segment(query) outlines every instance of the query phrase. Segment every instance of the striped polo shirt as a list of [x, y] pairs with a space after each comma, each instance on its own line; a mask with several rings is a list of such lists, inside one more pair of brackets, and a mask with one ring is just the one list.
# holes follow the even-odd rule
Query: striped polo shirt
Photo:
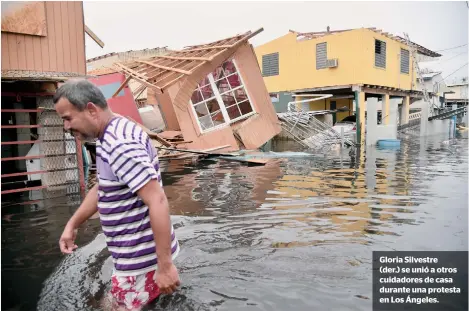
[[[121, 276], [132, 276], [144, 274], [157, 268], [157, 262], [156, 247], [150, 222], [149, 208], [137, 194], [139, 189], [152, 179], [158, 180], [159, 184], [163, 187], [157, 154], [147, 134], [136, 124], [123, 117], [114, 117], [107, 125], [103, 134], [96, 142], [96, 158], [99, 184], [98, 193], [98, 207], [101, 224], [105, 235], [108, 248], [112, 256], [114, 265], [114, 274]], [[173, 260], [177, 255], [179, 250], [179, 244], [171, 224], [171, 242]]]

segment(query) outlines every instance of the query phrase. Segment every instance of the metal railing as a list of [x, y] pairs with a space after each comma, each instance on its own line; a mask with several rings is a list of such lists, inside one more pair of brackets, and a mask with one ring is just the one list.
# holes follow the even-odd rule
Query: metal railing
[[329, 151], [333, 145], [340, 145], [355, 146], [355, 143], [343, 133], [339, 133], [331, 126], [319, 120], [313, 115], [310, 114], [306, 111], [297, 107], [296, 104], [320, 99], [321, 98], [306, 100], [298, 102], [290, 102], [288, 105], [288, 112], [278, 114], [279, 119], [281, 122], [282, 129], [292, 138], [304, 147], [315, 150]]

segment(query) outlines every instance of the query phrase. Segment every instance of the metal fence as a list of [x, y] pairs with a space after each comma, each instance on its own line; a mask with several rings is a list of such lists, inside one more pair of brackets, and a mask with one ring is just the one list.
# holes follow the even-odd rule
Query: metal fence
[[[7, 127], [10, 131], [17, 130], [17, 140], [4, 141], [2, 136], [2, 152], [4, 147], [13, 150], [14, 157], [2, 157], [2, 165], [12, 165], [18, 168], [14, 173], [4, 174], [2, 169], [2, 199], [7, 195], [12, 195], [8, 198], [20, 195], [19, 201], [38, 200], [66, 196], [73, 202], [79, 202], [84, 190], [83, 162], [81, 144], [69, 134], [64, 132], [62, 119], [55, 111], [51, 96], [37, 96], [36, 101], [36, 109], [25, 109], [21, 108], [13, 109], [2, 109], [2, 112], [16, 113], [16, 124], [1, 125], [3, 129]], [[37, 129], [37, 135], [32, 132], [32, 128]], [[35, 114], [37, 118], [31, 117], [31, 113]], [[23, 116], [27, 116], [25, 120], [21, 120]]]
[[59, 193], [68, 195], [73, 194], [79, 194], [80, 190], [83, 185], [80, 185], [80, 167], [83, 168], [83, 162], [78, 158], [81, 158], [77, 152], [77, 146], [81, 149], [81, 144], [77, 143], [76, 139], [63, 130], [63, 121], [53, 108], [52, 98], [48, 97], [38, 98], [38, 107], [44, 108], [38, 116], [38, 123], [41, 126], [38, 131], [41, 142], [40, 151], [43, 156], [41, 160], [41, 169], [46, 172], [42, 174], [41, 179], [43, 186], [47, 187], [48, 192], [60, 194]]

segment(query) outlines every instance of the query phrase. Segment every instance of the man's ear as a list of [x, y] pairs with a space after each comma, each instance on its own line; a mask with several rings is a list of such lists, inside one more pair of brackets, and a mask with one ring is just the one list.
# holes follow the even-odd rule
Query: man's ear
[[98, 108], [94, 103], [90, 102], [88, 102], [86, 106], [86, 108], [92, 117], [96, 117], [98, 114]]

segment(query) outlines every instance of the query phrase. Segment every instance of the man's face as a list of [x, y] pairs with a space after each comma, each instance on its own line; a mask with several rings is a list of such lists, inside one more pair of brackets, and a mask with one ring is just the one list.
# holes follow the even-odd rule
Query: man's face
[[99, 130], [98, 125], [97, 108], [93, 103], [88, 103], [87, 107], [82, 111], [79, 111], [74, 105], [70, 103], [68, 99], [62, 97], [55, 105], [56, 112], [60, 115], [64, 122], [64, 129], [69, 132], [75, 137], [82, 141], [91, 141], [96, 138], [97, 138]]

